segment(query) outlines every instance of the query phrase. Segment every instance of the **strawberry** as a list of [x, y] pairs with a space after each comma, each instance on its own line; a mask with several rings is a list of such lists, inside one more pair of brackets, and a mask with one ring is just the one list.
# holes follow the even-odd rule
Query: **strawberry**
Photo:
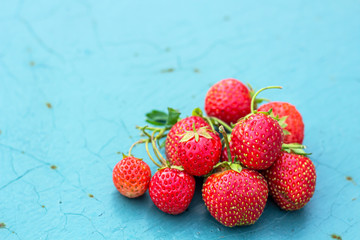
[[181, 139], [181, 135], [185, 133], [185, 131], [191, 130], [193, 125], [195, 126], [195, 130], [205, 126], [209, 128], [210, 130], [210, 125], [202, 118], [198, 116], [190, 116], [179, 121], [171, 127], [171, 128], [167, 136], [165, 144], [165, 153], [168, 160], [172, 165], [181, 166], [180, 157], [179, 159], [178, 149], [179, 143]]
[[228, 124], [232, 123], [236, 123], [238, 119], [250, 113], [251, 95], [249, 90], [244, 84], [237, 80], [229, 78], [221, 81], [212, 86], [207, 93], [205, 99], [205, 110], [208, 116], [215, 117], [227, 123]]
[[258, 111], [269, 111], [271, 108], [274, 115], [279, 117], [280, 118], [287, 116], [285, 123], [288, 125], [284, 128], [291, 134], [284, 136], [284, 143], [297, 143], [302, 144], [304, 137], [304, 125], [301, 114], [298, 111], [295, 107], [289, 103], [283, 102], [271, 102], [263, 105], [258, 108]]
[[147, 163], [146, 163], [140, 159], [130, 156], [126, 156], [116, 164], [113, 170], [113, 181], [115, 186], [120, 193], [125, 196], [129, 198], [135, 198], [140, 196], [145, 193], [149, 186], [151, 175], [151, 171]]
[[234, 128], [231, 134], [231, 145], [232, 151], [236, 157], [241, 163], [244, 166], [253, 169], [260, 170], [269, 168], [280, 155], [284, 136], [283, 131], [279, 123], [268, 115], [261, 113], [256, 113], [239, 121]]
[[280, 156], [271, 167], [263, 172], [269, 186], [270, 193], [277, 205], [284, 210], [298, 210], [306, 205], [314, 194], [316, 182], [316, 174], [314, 165], [310, 159], [305, 156], [299, 155], [294, 153], [282, 152]]
[[265, 207], [268, 195], [268, 189], [267, 184], [263, 176], [256, 171], [248, 169], [243, 169], [239, 172], [235, 170], [226, 170], [222, 172], [216, 173], [207, 178], [202, 189], [202, 196], [206, 206], [213, 217], [223, 225], [230, 227], [241, 225], [249, 225], [254, 224], [261, 215]]
[[156, 172], [151, 179], [150, 184], [149, 190], [150, 196], [155, 205], [162, 211], [166, 213], [176, 215], [181, 213], [185, 211], [188, 207], [191, 201], [194, 194], [195, 188], [195, 181], [194, 177], [185, 172], [178, 169], [173, 168], [165, 167]]
[[193, 131], [187, 131], [183, 134], [178, 146], [179, 159], [185, 171], [194, 176], [201, 176], [209, 173], [213, 168], [219, 161], [222, 147], [220, 138], [218, 134], [210, 129], [206, 126], [196, 129], [193, 124]]

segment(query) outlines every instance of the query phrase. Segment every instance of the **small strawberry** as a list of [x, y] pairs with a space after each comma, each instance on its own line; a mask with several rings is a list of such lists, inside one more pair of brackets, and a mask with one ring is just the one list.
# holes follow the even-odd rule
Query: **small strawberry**
[[268, 195], [268, 189], [267, 184], [263, 176], [256, 171], [248, 169], [242, 169], [240, 172], [236, 170], [224, 170], [226, 171], [216, 173], [207, 178], [202, 189], [202, 197], [211, 215], [222, 224], [229, 227], [254, 224], [261, 215], [265, 207]]
[[284, 128], [291, 134], [284, 136], [284, 143], [297, 143], [302, 144], [304, 137], [304, 125], [301, 114], [298, 111], [295, 107], [289, 103], [283, 102], [271, 102], [263, 105], [258, 108], [258, 111], [268, 111], [272, 108], [272, 113], [280, 118], [287, 116], [285, 123], [288, 125]]
[[194, 176], [201, 176], [209, 173], [213, 168], [219, 161], [222, 147], [220, 138], [218, 134], [207, 127], [207, 126], [196, 129], [193, 124], [193, 131], [187, 131], [183, 134], [178, 146], [178, 150], [180, 162], [183, 167], [185, 171]]
[[165, 144], [165, 153], [168, 160], [171, 164], [177, 166], [181, 166], [180, 157], [179, 159], [178, 149], [179, 143], [181, 139], [181, 135], [190, 130], [195, 126], [195, 130], [205, 126], [209, 128], [210, 130], [210, 125], [202, 118], [198, 116], [190, 116], [179, 121], [171, 127], [171, 128], [167, 136]]
[[226, 122], [228, 124], [232, 123], [236, 123], [238, 119], [250, 113], [250, 109], [251, 95], [249, 90], [244, 84], [237, 80], [229, 78], [230, 79], [225, 79], [217, 83], [210, 88], [205, 98], [205, 110], [208, 116], [215, 117], [221, 120]]
[[268, 183], [270, 192], [277, 205], [284, 210], [297, 210], [305, 206], [309, 202], [315, 191], [316, 179], [316, 173], [314, 165], [310, 159], [305, 156], [299, 155], [294, 153], [282, 152], [280, 156], [270, 168], [265, 170], [263, 173]]
[[151, 175], [151, 171], [147, 163], [146, 163], [140, 159], [130, 156], [126, 156], [116, 164], [113, 170], [113, 181], [115, 186], [120, 193], [125, 196], [129, 198], [135, 198], [140, 196], [145, 193], [149, 186]]
[[256, 112], [253, 107], [254, 106], [255, 98], [261, 91], [271, 88], [282, 88], [280, 87], [265, 87], [267, 88], [260, 89], [253, 97], [251, 104], [251, 113], [238, 121], [231, 133], [231, 148], [233, 153], [243, 166], [251, 169], [262, 170], [270, 167], [280, 155], [284, 137], [283, 130], [278, 121], [273, 118], [268, 114]]
[[150, 184], [149, 190], [150, 196], [155, 205], [162, 211], [166, 213], [176, 215], [181, 213], [185, 211], [188, 207], [191, 201], [194, 194], [195, 188], [195, 181], [194, 177], [185, 172], [178, 169], [166, 167], [156, 172], [151, 179]]

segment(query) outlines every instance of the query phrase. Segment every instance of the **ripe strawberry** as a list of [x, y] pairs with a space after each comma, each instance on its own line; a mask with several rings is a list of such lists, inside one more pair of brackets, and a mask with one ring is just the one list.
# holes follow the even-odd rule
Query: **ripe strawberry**
[[239, 121], [234, 128], [231, 135], [231, 148], [238, 161], [240, 161], [243, 166], [253, 169], [260, 170], [269, 168], [280, 155], [284, 136], [283, 131], [278, 122], [269, 116], [262, 113], [251, 114], [250, 116]]
[[268, 183], [270, 192], [274, 200], [281, 209], [288, 210], [298, 210], [306, 205], [314, 194], [316, 182], [316, 174], [314, 165], [310, 159], [304, 156], [292, 153], [282, 152], [278, 160], [268, 169], [264, 171], [264, 175]]
[[113, 170], [113, 181], [115, 186], [120, 193], [125, 196], [129, 198], [135, 198], [140, 196], [145, 193], [149, 186], [151, 175], [151, 171], [147, 163], [146, 163], [140, 159], [131, 156], [127, 156], [120, 161], [116, 164]]
[[223, 225], [230, 227], [241, 225], [249, 225], [254, 224], [261, 215], [265, 207], [268, 195], [268, 189], [266, 181], [261, 174], [253, 170], [248, 169], [244, 169], [240, 171], [229, 170], [211, 175], [203, 185], [202, 194], [203, 199], [211, 215]]
[[275, 116], [279, 116], [279, 118], [281, 118], [285, 116], [288, 116], [284, 122], [288, 125], [284, 128], [291, 134], [289, 135], [285, 135], [284, 138], [284, 143], [297, 143], [302, 144], [304, 137], [304, 125], [301, 114], [298, 111], [295, 107], [289, 103], [283, 102], [271, 102], [263, 105], [258, 108], [258, 111], [268, 111], [272, 108], [272, 111]]
[[221, 81], [212, 86], [207, 93], [205, 100], [205, 110], [208, 116], [216, 117], [222, 120], [228, 124], [232, 123], [236, 123], [238, 119], [247, 115], [250, 111], [251, 95], [249, 90], [244, 84], [237, 80], [229, 78]]
[[155, 173], [151, 179], [150, 184], [149, 190], [150, 196], [155, 205], [162, 211], [166, 213], [176, 215], [181, 213], [185, 211], [188, 207], [191, 201], [194, 194], [195, 188], [195, 181], [194, 177], [183, 171], [176, 169], [167, 167], [159, 170]]
[[190, 116], [179, 121], [175, 124], [173, 125], [168, 134], [166, 139], [165, 146], [165, 153], [167, 158], [171, 164], [177, 166], [181, 166], [181, 164], [178, 152], [178, 146], [181, 139], [181, 135], [190, 130], [195, 126], [195, 129], [199, 129], [201, 127], [207, 126], [210, 130], [210, 125], [202, 118], [198, 116]]
[[185, 170], [185, 171], [194, 176], [201, 176], [209, 173], [213, 168], [219, 161], [222, 147], [220, 138], [218, 134], [206, 126], [198, 129], [194, 129], [191, 131], [187, 131], [181, 136], [183, 136], [178, 146], [178, 151], [180, 159], [181, 164]]

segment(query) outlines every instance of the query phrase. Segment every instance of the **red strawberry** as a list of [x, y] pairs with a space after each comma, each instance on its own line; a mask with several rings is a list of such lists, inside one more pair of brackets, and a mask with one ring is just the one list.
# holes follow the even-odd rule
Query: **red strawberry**
[[202, 193], [203, 199], [211, 215], [222, 224], [229, 227], [254, 224], [261, 215], [265, 207], [268, 195], [268, 189], [266, 181], [261, 174], [253, 170], [247, 169], [243, 169], [241, 172], [230, 170], [214, 174], [207, 178], [207, 179], [203, 186]]
[[216, 117], [222, 120], [228, 124], [232, 123], [236, 123], [238, 119], [250, 113], [250, 109], [251, 97], [249, 89], [245, 85], [239, 81], [235, 79], [225, 79], [217, 83], [211, 87], [207, 93], [205, 100], [205, 110], [208, 116]]
[[201, 176], [209, 173], [213, 168], [219, 161], [222, 147], [220, 138], [217, 133], [205, 126], [198, 129], [194, 129], [191, 131], [186, 131], [183, 135], [178, 146], [178, 150], [181, 164], [187, 173], [196, 176]]
[[278, 122], [269, 116], [262, 113], [258, 113], [251, 115], [247, 118], [239, 121], [234, 128], [231, 135], [231, 143], [232, 151], [242, 165], [252, 169], [260, 170], [269, 168], [280, 155], [283, 141], [283, 131]]
[[292, 153], [282, 152], [278, 160], [268, 169], [264, 171], [264, 175], [268, 183], [270, 192], [273, 198], [279, 207], [285, 210], [298, 210], [306, 205], [314, 194], [316, 181], [316, 174], [314, 165], [310, 159], [304, 156]]
[[116, 164], [113, 170], [113, 181], [115, 186], [120, 193], [125, 196], [129, 198], [135, 198], [140, 196], [145, 193], [149, 186], [151, 175], [151, 171], [147, 163], [146, 163], [140, 159], [131, 156], [127, 156], [120, 161]]
[[188, 207], [191, 201], [194, 194], [195, 188], [195, 181], [194, 177], [183, 171], [177, 169], [171, 168], [163, 168], [156, 172], [151, 179], [150, 184], [149, 190], [150, 196], [155, 205], [162, 211], [166, 213], [176, 215], [181, 213], [185, 211]]
[[202, 118], [198, 116], [190, 116], [179, 121], [171, 128], [167, 136], [165, 144], [165, 153], [167, 158], [172, 165], [181, 166], [181, 164], [178, 152], [178, 148], [179, 142], [181, 139], [181, 135], [190, 130], [193, 129], [193, 124], [195, 127], [195, 129], [199, 129], [201, 127], [207, 126], [210, 130], [210, 125]]
[[259, 107], [257, 111], [268, 111], [272, 108], [272, 111], [275, 116], [279, 116], [279, 118], [281, 118], [285, 116], [288, 116], [285, 121], [287, 125], [284, 129], [291, 133], [289, 134], [291, 135], [285, 135], [284, 138], [284, 143], [297, 143], [302, 144], [304, 137], [304, 125], [301, 114], [298, 111], [295, 107], [289, 103], [283, 102], [270, 102]]

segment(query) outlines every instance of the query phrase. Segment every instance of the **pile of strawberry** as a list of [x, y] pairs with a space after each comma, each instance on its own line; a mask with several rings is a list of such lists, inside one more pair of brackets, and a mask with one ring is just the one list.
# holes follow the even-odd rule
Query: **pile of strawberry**
[[[133, 144], [128, 153], [113, 169], [113, 182], [120, 193], [129, 198], [135, 198], [145, 193], [147, 189], [153, 202], [161, 211], [175, 215], [184, 212], [188, 207], [193, 197], [195, 189], [195, 175], [204, 177], [202, 192], [203, 201], [212, 216], [222, 224], [229, 227], [254, 224], [261, 215], [270, 194], [279, 207], [284, 210], [297, 210], [305, 206], [313, 196], [316, 180], [315, 166], [303, 150], [304, 126], [301, 115], [293, 105], [285, 102], [269, 102], [257, 108], [257, 105], [267, 99], [256, 99], [257, 95], [263, 90], [282, 87], [267, 87], [255, 92], [236, 79], [224, 79], [210, 88], [205, 99], [206, 117], [198, 108], [193, 111], [192, 116], [181, 119], [179, 111], [169, 108], [167, 113], [155, 110], [147, 114], [147, 122], [153, 126], [136, 127], [141, 131], [143, 138]], [[144, 142], [149, 159], [160, 168], [152, 177], [149, 166], [143, 161], [131, 155], [132, 147]], [[164, 146], [166, 158], [160, 152]], [[150, 145], [156, 158], [149, 152]]]

